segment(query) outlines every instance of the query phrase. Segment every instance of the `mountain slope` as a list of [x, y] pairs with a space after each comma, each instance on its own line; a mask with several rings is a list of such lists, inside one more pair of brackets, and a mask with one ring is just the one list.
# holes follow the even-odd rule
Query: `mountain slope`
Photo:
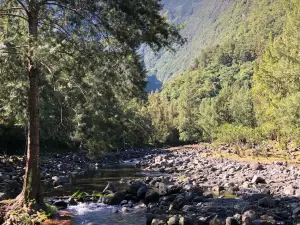
[[[259, 45], [263, 46], [266, 38], [271, 31], [275, 36], [274, 31], [279, 31], [282, 24], [280, 21], [280, 15], [279, 9], [282, 8], [280, 1], [276, 0], [252, 1], [254, 0], [190, 0], [186, 1], [182, 0], [164, 0], [164, 12], [171, 22], [178, 24], [182, 24], [184, 27], [181, 32], [187, 40], [186, 44], [178, 48], [176, 52], [162, 51], [156, 55], [147, 47], [143, 47], [140, 51], [144, 61], [149, 76], [154, 76], [157, 78], [156, 83], [157, 88], [157, 80], [164, 82], [168, 80], [176, 74], [186, 71], [193, 61], [200, 55], [202, 51], [208, 48], [225, 43], [231, 40], [239, 40], [244, 38], [248, 38], [249, 47], [254, 42], [263, 42]], [[149, 88], [153, 86], [150, 80]]]
[[175, 73], [185, 71], [194, 58], [199, 55], [201, 49], [214, 44], [220, 39], [218, 25], [218, 21], [233, 4], [233, 0], [187, 0], [164, 0], [164, 13], [172, 23], [180, 24], [184, 26], [181, 32], [182, 34], [187, 40], [186, 44], [178, 49], [175, 53], [168, 51], [163, 51], [156, 55], [147, 47], [143, 47], [140, 51], [143, 57], [144, 62], [150, 76], [156, 76], [158, 80], [163, 81], [167, 80]]

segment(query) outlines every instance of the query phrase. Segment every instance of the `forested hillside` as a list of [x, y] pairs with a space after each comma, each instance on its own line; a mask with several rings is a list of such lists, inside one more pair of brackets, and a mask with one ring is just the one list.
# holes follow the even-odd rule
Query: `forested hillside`
[[[249, 33], [248, 38], [250, 37], [247, 44], [248, 46], [252, 45], [252, 38], [259, 36], [249, 34], [260, 30], [261, 34], [260, 39], [266, 35], [269, 31], [262, 28], [272, 29], [272, 23], [278, 23], [273, 26], [280, 26], [280, 21], [272, 21], [277, 13], [270, 10], [277, 10], [275, 5], [279, 2], [270, 0], [271, 4], [268, 4], [269, 1], [259, 1], [211, 0], [182, 1], [165, 0], [164, 14], [170, 21], [175, 23], [181, 28], [181, 32], [183, 36], [187, 41], [183, 47], [176, 48], [176, 52], [163, 50], [158, 54], [153, 53], [149, 48], [143, 48], [141, 51], [145, 64], [149, 76], [155, 76], [162, 82], [168, 80], [175, 75], [186, 70], [191, 64], [195, 58], [199, 56], [200, 52], [204, 49], [218, 44], [222, 44], [231, 39], [241, 37], [245, 32]], [[262, 9], [256, 5], [262, 3]], [[278, 31], [276, 27], [274, 30]], [[150, 86], [152, 85], [150, 80]], [[155, 85], [152, 89], [155, 89]]]
[[300, 8], [296, 1], [267, 0], [263, 1], [259, 0], [252, 1], [236, 0], [226, 11], [219, 22], [219, 26], [222, 26], [223, 22], [230, 21], [230, 25], [223, 29], [220, 35], [225, 34], [214, 46], [213, 44], [201, 51], [195, 50], [198, 55], [190, 65], [188, 69], [164, 85], [162, 92], [150, 94], [149, 101], [149, 111], [155, 109], [157, 113], [152, 113], [152, 121], [157, 130], [157, 140], [175, 142], [179, 140], [191, 142], [208, 141], [216, 141], [231, 143], [260, 143], [264, 140], [277, 140], [286, 148], [289, 143], [296, 143], [299, 139], [299, 85], [300, 73], [299, 62], [300, 58], [299, 51], [300, 40], [299, 35], [299, 14]]

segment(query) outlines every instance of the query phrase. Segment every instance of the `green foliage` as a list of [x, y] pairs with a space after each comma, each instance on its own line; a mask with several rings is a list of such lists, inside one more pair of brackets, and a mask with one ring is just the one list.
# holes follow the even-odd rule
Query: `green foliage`
[[148, 96], [148, 104], [145, 109], [146, 112], [152, 123], [153, 134], [150, 137], [150, 142], [154, 143], [158, 142], [163, 143], [174, 143], [178, 142], [178, 132], [174, 124], [173, 118], [175, 117], [176, 113], [173, 107], [164, 96], [161, 96], [157, 91]]
[[[271, 32], [275, 37], [281, 33], [284, 21], [284, 8], [282, 4], [282, 0], [246, 0], [227, 1], [223, 0], [201, 0], [201, 2], [188, 0], [184, 1], [176, 0], [165, 0], [165, 11], [169, 11], [169, 19], [178, 24], [184, 24], [184, 28], [181, 31], [182, 36], [187, 38], [187, 43], [176, 51], [176, 53], [172, 54], [163, 51], [158, 54], [154, 54], [147, 48], [142, 49], [146, 67], [149, 75], [156, 75], [158, 80], [163, 81], [167, 81], [190, 68], [195, 66], [194, 61], [200, 54], [204, 50], [212, 46], [223, 45], [233, 40], [237, 47], [233, 50], [234, 54], [243, 61], [253, 61], [257, 55], [262, 56], [266, 42]], [[228, 65], [235, 62], [230, 52], [230, 44], [225, 51], [217, 54], [213, 51], [212, 52], [221, 63]], [[199, 66], [201, 66], [207, 62], [200, 61]]]
[[228, 143], [239, 144], [244, 143], [257, 144], [261, 143], [264, 139], [264, 136], [260, 128], [250, 128], [246, 126], [240, 125], [224, 124], [223, 126], [219, 128], [217, 136], [217, 141], [221, 143]]
[[[296, 49], [299, 44], [299, 7], [295, 1], [285, 2], [275, 0], [273, 1], [239, 1], [225, 6], [216, 19], [218, 37], [224, 37], [209, 47], [198, 51], [193, 48], [193, 54], [201, 55], [190, 62], [190, 66], [187, 71], [178, 75], [172, 80], [164, 84], [162, 92], [155, 97], [158, 99], [163, 98], [165, 107], [159, 107], [165, 109], [160, 115], [167, 114], [157, 124], [162, 124], [166, 121], [171, 121], [171, 127], [178, 132], [180, 140], [188, 142], [213, 141], [232, 143], [239, 143], [246, 142], [254, 144], [259, 143], [268, 138], [275, 138], [284, 143], [297, 142], [299, 134], [298, 113], [299, 70], [299, 53]], [[170, 130], [156, 125], [156, 131], [161, 136], [168, 135]], [[175, 113], [169, 113], [167, 106], [172, 106]], [[181, 57], [177, 57], [182, 61], [181, 65], [186, 62]], [[166, 67], [161, 67], [160, 71], [164, 72]], [[210, 37], [211, 33], [206, 34], [206, 38]], [[178, 61], [173, 61], [169, 64], [178, 63]], [[185, 51], [188, 51], [189, 47], [185, 47]], [[180, 50], [177, 54], [184, 54]], [[149, 116], [155, 117], [157, 113]], [[160, 60], [166, 60], [163, 56]]]
[[286, 2], [287, 9], [287, 17], [283, 32], [280, 36], [273, 38], [271, 37], [267, 46], [264, 56], [255, 72], [253, 93], [256, 112], [260, 125], [263, 127], [270, 138], [279, 140], [286, 147], [289, 142], [299, 140], [299, 105], [300, 65], [300, 53], [296, 50], [300, 44], [300, 32], [299, 34], [300, 25], [299, 21], [300, 17], [300, 8], [297, 3], [297, 1]]
[[[41, 143], [45, 143], [43, 149], [47, 148], [50, 143], [65, 143], [72, 147], [80, 147], [88, 150], [93, 154], [113, 148], [133, 146], [147, 141], [151, 123], [142, 123], [145, 117], [137, 106], [146, 97], [144, 92], [145, 84], [145, 71], [136, 50], [144, 43], [155, 51], [165, 48], [173, 49], [175, 44], [183, 44], [184, 40], [178, 32], [178, 28], [168, 23], [167, 19], [160, 15], [162, 8], [161, 2], [157, 0], [125, 1], [61, 1], [55, 0], [50, 3], [46, 1], [14, 1], [1, 1], [0, 8], [0, 112], [3, 117], [3, 123], [20, 125], [26, 128], [28, 122], [27, 105], [28, 79], [28, 65], [34, 66], [38, 72], [40, 91], [40, 105]], [[38, 31], [33, 33], [35, 27]]]

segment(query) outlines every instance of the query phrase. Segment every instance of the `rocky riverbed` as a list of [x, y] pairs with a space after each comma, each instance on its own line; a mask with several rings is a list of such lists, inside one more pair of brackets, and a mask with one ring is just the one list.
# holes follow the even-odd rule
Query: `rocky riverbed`
[[[50, 164], [41, 164], [44, 183], [48, 179], [56, 188], [66, 183], [59, 184], [54, 175], [58, 177], [72, 176], [73, 172], [81, 172], [91, 166], [105, 166], [113, 162], [136, 158], [140, 158], [137, 164], [143, 168], [144, 174], [150, 174], [143, 178], [127, 180], [127, 189], [118, 190], [113, 183], [109, 184], [105, 190], [97, 190], [99, 195], [92, 194], [68, 199], [56, 199], [50, 202], [62, 209], [73, 209], [85, 207], [99, 208], [106, 204], [116, 206], [111, 208], [111, 213], [131, 215], [136, 212], [144, 211], [146, 224], [153, 225], [163, 224], [172, 225], [187, 225], [191, 224], [200, 225], [204, 224], [215, 225], [236, 225], [241, 224], [246, 225], [297, 224], [300, 219], [300, 185], [299, 181], [300, 169], [294, 165], [289, 165], [284, 162], [275, 162], [270, 164], [239, 162], [222, 158], [202, 157], [208, 151], [207, 147], [199, 147], [186, 149], [182, 148], [176, 151], [156, 150], [139, 151], [123, 153], [92, 161], [78, 154], [56, 155], [47, 158]], [[13, 166], [16, 175], [19, 167]], [[50, 175], [45, 180], [45, 174]], [[56, 167], [61, 164], [60, 169]], [[10, 165], [17, 165], [12, 162]], [[99, 224], [96, 220], [94, 224]], [[52, 165], [55, 160], [56, 164]], [[71, 157], [79, 157], [75, 159]]]
[[[105, 167], [120, 163], [126, 160], [130, 160], [143, 157], [144, 155], [161, 153], [164, 150], [158, 149], [134, 149], [132, 150], [114, 152], [95, 159], [92, 159], [84, 153], [74, 153], [52, 154], [42, 154], [41, 159], [41, 174], [42, 184], [47, 187], [58, 189], [63, 189], [72, 183], [72, 178], [78, 176], [86, 174], [89, 171], [94, 170], [98, 167]], [[0, 155], [0, 200], [9, 198], [13, 198], [21, 192], [25, 170], [25, 156], [14, 156]]]

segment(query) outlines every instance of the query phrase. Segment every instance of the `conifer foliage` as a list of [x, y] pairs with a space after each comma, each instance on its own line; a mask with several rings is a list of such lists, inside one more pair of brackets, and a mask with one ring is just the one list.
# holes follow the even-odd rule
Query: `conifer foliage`
[[[143, 42], [156, 50], [165, 47], [171, 48], [173, 42], [182, 43], [183, 41], [176, 28], [169, 24], [160, 14], [162, 7], [160, 1], [154, 0], [133, 1], [129, 0], [87, 0], [0, 0], [0, 34], [1, 46], [0, 50], [1, 74], [1, 79], [13, 88], [7, 103], [10, 103], [10, 98], [24, 113], [24, 105], [28, 105], [26, 116], [21, 116], [24, 121], [28, 121], [28, 146], [26, 171], [22, 193], [17, 199], [17, 203], [35, 209], [43, 207], [43, 197], [40, 182], [39, 150], [40, 146], [40, 115], [47, 118], [41, 121], [46, 123], [49, 116], [61, 114], [60, 126], [65, 128], [65, 115], [74, 113], [78, 123], [82, 122], [81, 117], [85, 117], [84, 112], [89, 112], [93, 104], [97, 103], [96, 95], [102, 100], [98, 106], [103, 110], [92, 110], [97, 115], [104, 113], [103, 117], [108, 120], [103, 123], [110, 123], [110, 118], [117, 114], [118, 107], [115, 107], [115, 113], [105, 107], [115, 103], [119, 96], [115, 96], [122, 84], [127, 83], [129, 88], [136, 88], [140, 90], [144, 83], [143, 79], [144, 73], [134, 52]], [[84, 120], [85, 124], [95, 122], [96, 118], [92, 117]], [[3, 95], [9, 93], [11, 87], [7, 86], [3, 91]], [[93, 97], [86, 99], [89, 94], [86, 90], [92, 91]], [[3, 110], [7, 113], [10, 108], [10, 104]], [[80, 95], [74, 96], [74, 92], [79, 90]], [[20, 113], [15, 113], [16, 119], [19, 119]], [[52, 106], [46, 103], [53, 100]], [[89, 126], [94, 131], [94, 126]], [[119, 61], [121, 65], [116, 65]]]

